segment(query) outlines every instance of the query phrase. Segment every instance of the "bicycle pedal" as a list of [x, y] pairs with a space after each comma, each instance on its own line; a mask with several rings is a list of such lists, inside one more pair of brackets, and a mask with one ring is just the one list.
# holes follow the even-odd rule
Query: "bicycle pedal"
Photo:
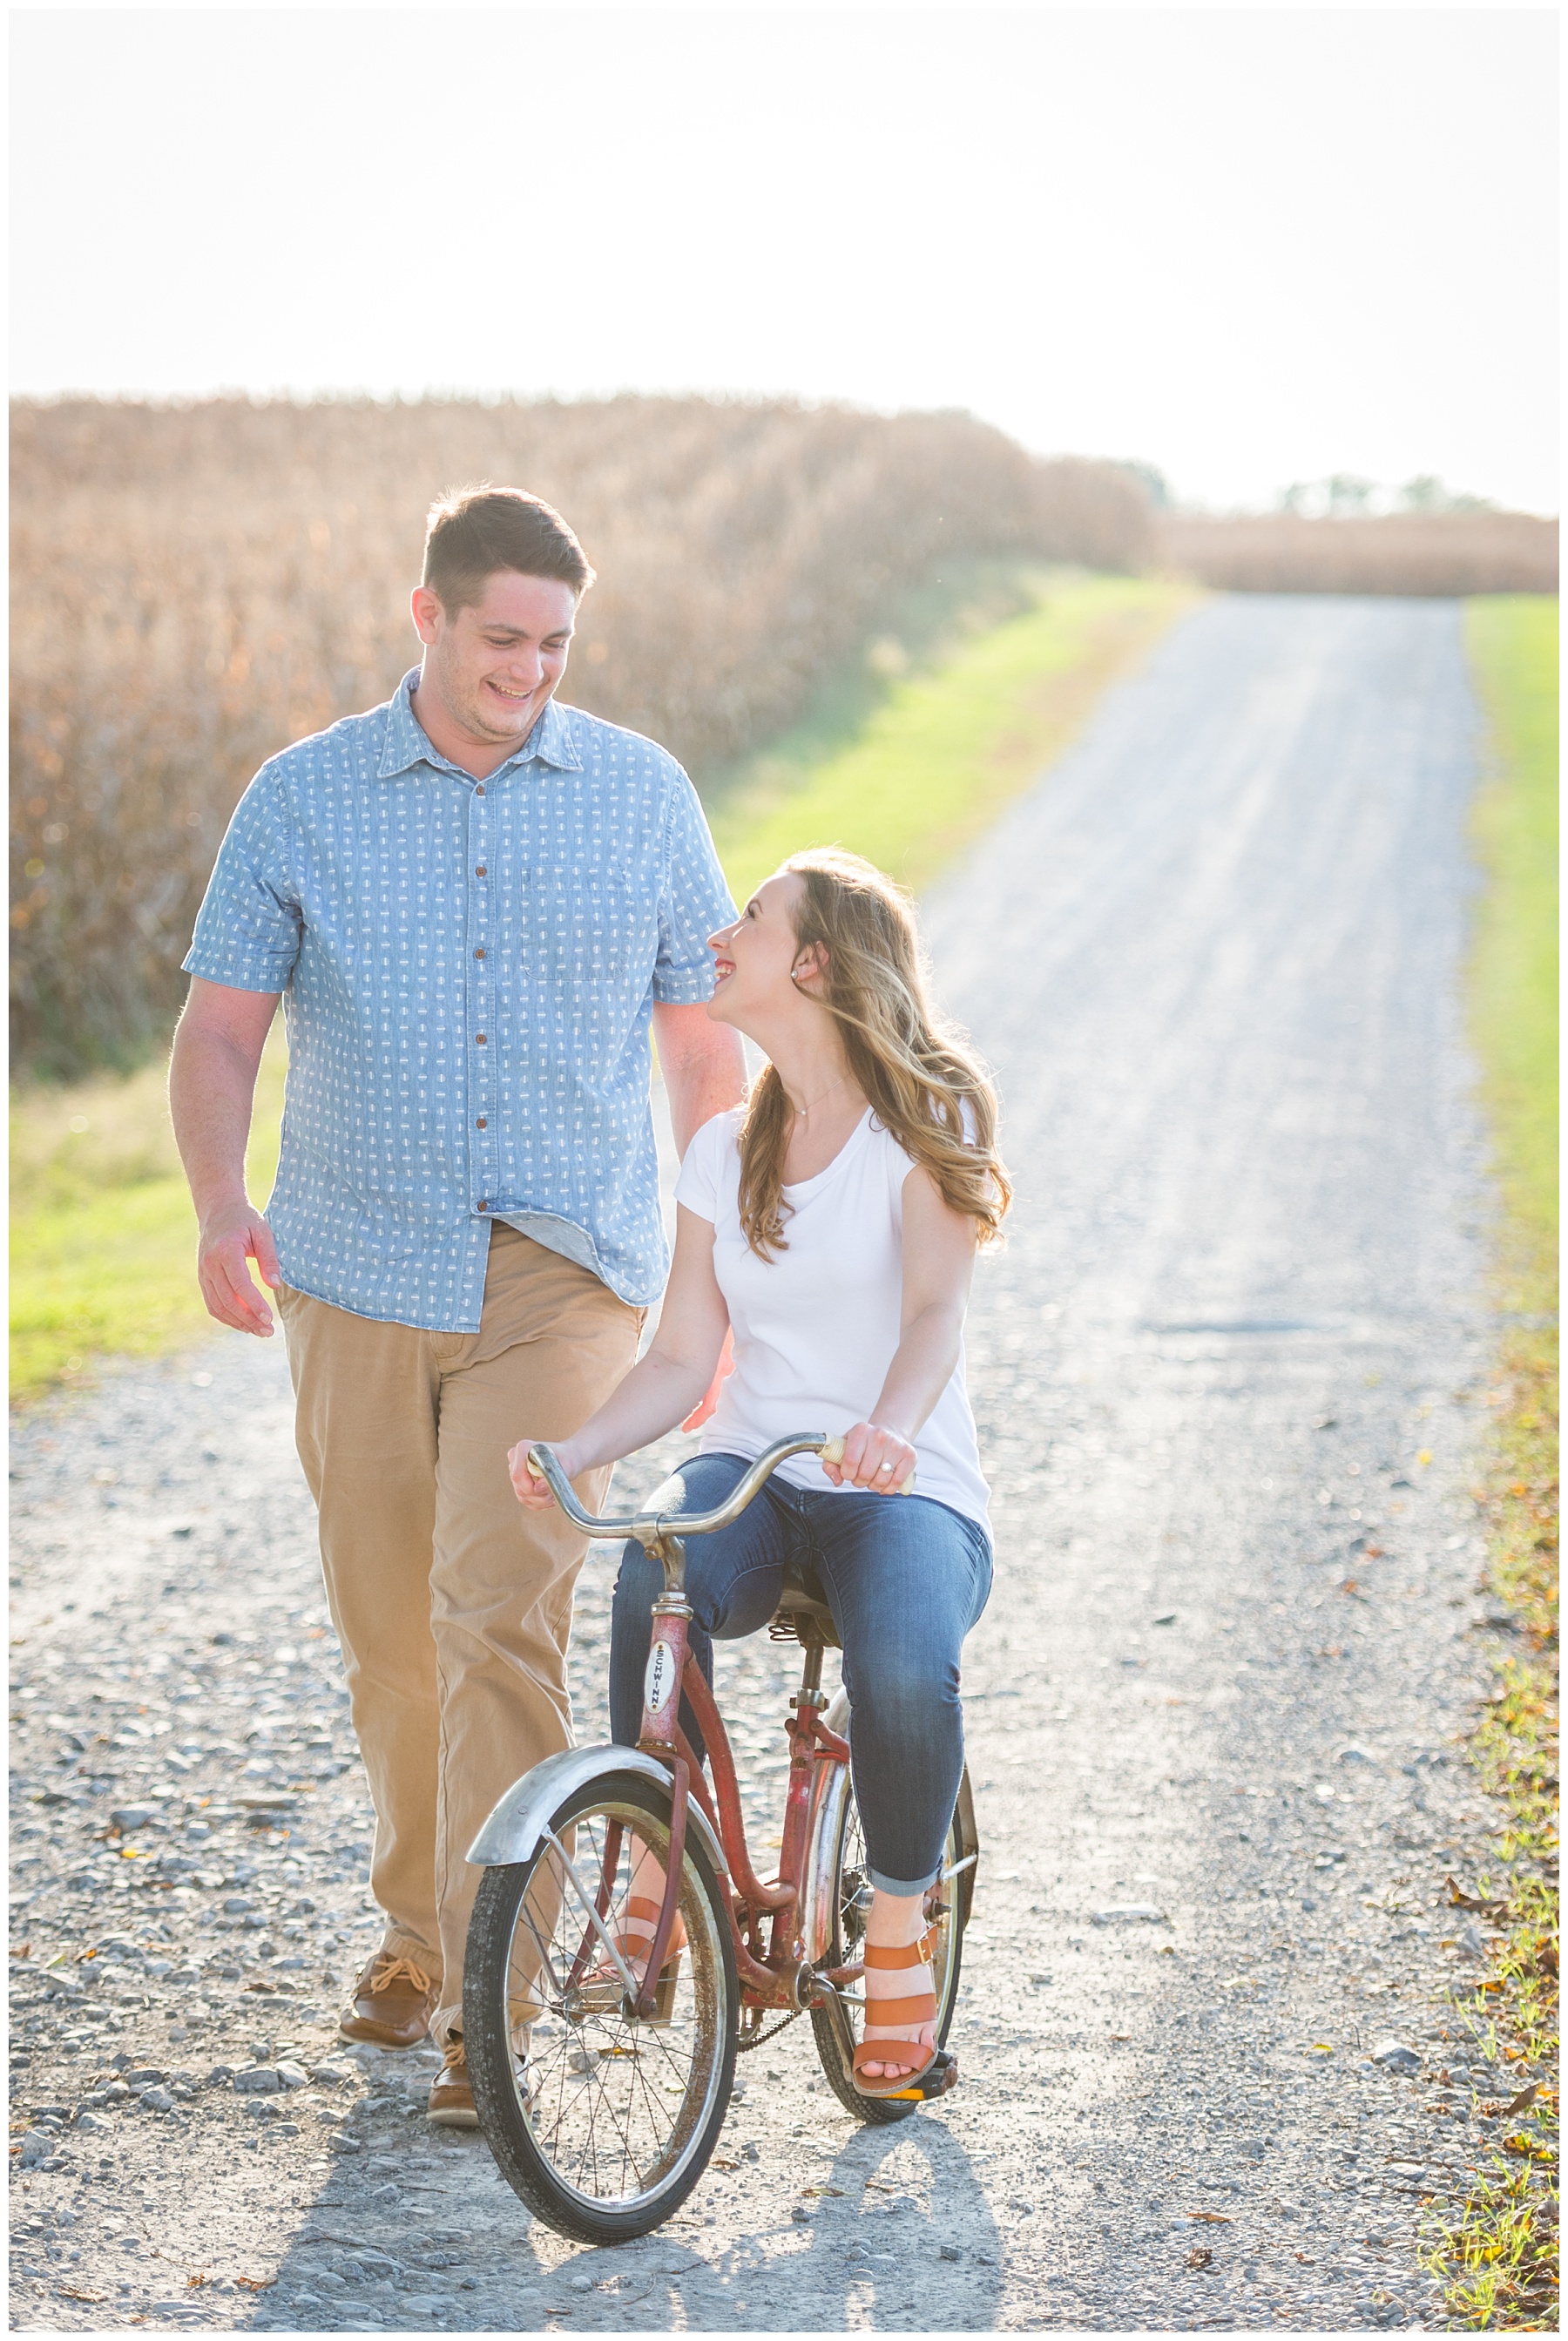
[[887, 2101], [929, 2101], [945, 2094], [958, 2082], [959, 2077], [957, 2056], [943, 2050], [929, 2071], [924, 2075], [918, 2084], [908, 2089], [888, 2093]]

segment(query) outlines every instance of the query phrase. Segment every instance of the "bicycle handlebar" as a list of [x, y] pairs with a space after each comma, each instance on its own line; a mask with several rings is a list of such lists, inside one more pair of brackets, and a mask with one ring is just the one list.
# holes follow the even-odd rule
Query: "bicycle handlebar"
[[[731, 1524], [754, 1499], [778, 1465], [798, 1452], [813, 1451], [833, 1464], [841, 1460], [845, 1447], [844, 1437], [814, 1432], [788, 1436], [773, 1442], [753, 1461], [723, 1503], [704, 1513], [667, 1512], [659, 1509], [660, 1498], [684, 1491], [673, 1478], [660, 1484], [640, 1513], [614, 1518], [591, 1516], [581, 1506], [549, 1444], [531, 1446], [527, 1459], [530, 1470], [545, 1480], [563, 1514], [590, 1539], [623, 1540], [630, 1536], [648, 1548], [668, 1537], [712, 1533]], [[897, 1492], [907, 1493], [913, 1485], [913, 1473]]]

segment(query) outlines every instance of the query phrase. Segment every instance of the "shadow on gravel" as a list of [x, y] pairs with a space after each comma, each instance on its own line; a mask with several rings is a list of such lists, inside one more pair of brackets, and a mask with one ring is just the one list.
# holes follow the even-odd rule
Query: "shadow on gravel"
[[938, 2120], [918, 2117], [902, 2125], [855, 2132], [830, 2165], [802, 2166], [799, 2188], [821, 2187], [789, 2222], [810, 2237], [807, 2252], [771, 2261], [766, 2282], [773, 2299], [750, 2302], [759, 2324], [844, 2330], [851, 2300], [860, 2321], [908, 2323], [912, 2309], [925, 2330], [979, 2330], [995, 2326], [1000, 2310], [1003, 2244], [981, 2184], [963, 2147]]
[[382, 2157], [337, 2152], [280, 2264], [276, 2280], [239, 2321], [259, 2330], [540, 2330], [562, 2315], [571, 2329], [839, 2330], [857, 2324], [960, 2331], [995, 2327], [1001, 2307], [1003, 2242], [968, 2156], [939, 2122], [918, 2118], [896, 2128], [857, 2132], [829, 2162], [802, 2142], [788, 2191], [758, 2185], [759, 2200], [710, 2213], [700, 2187], [684, 2216], [655, 2234], [618, 2248], [572, 2249], [539, 2225], [503, 2185], [481, 2139], [466, 2135], [405, 2155], [399, 2177], [389, 2176]]

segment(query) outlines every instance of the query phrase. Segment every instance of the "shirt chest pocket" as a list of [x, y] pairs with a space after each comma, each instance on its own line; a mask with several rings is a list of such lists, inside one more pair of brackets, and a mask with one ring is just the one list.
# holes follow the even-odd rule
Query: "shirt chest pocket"
[[657, 912], [650, 889], [636, 884], [630, 872], [586, 872], [533, 865], [521, 873], [521, 944], [524, 972], [584, 981], [649, 977], [657, 953]]

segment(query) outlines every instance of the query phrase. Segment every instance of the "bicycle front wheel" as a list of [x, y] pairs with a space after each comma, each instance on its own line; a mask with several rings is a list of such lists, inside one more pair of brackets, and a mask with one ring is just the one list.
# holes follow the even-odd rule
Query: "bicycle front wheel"
[[487, 1869], [477, 1896], [467, 1946], [463, 2005], [464, 2044], [476, 2108], [498, 2167], [531, 2210], [563, 2234], [591, 2243], [617, 2243], [647, 2233], [670, 2216], [697, 2183], [719, 2138], [732, 2087], [739, 2002], [737, 1969], [724, 1889], [695, 1833], [687, 1834], [677, 1902], [686, 1945], [667, 1965], [653, 2019], [640, 2021], [617, 1983], [590, 1909], [613, 1940], [623, 1932], [634, 1868], [646, 1854], [668, 1865], [670, 1796], [645, 1776], [608, 1768], [572, 1793], [552, 1817], [549, 1832], [529, 1861]]

